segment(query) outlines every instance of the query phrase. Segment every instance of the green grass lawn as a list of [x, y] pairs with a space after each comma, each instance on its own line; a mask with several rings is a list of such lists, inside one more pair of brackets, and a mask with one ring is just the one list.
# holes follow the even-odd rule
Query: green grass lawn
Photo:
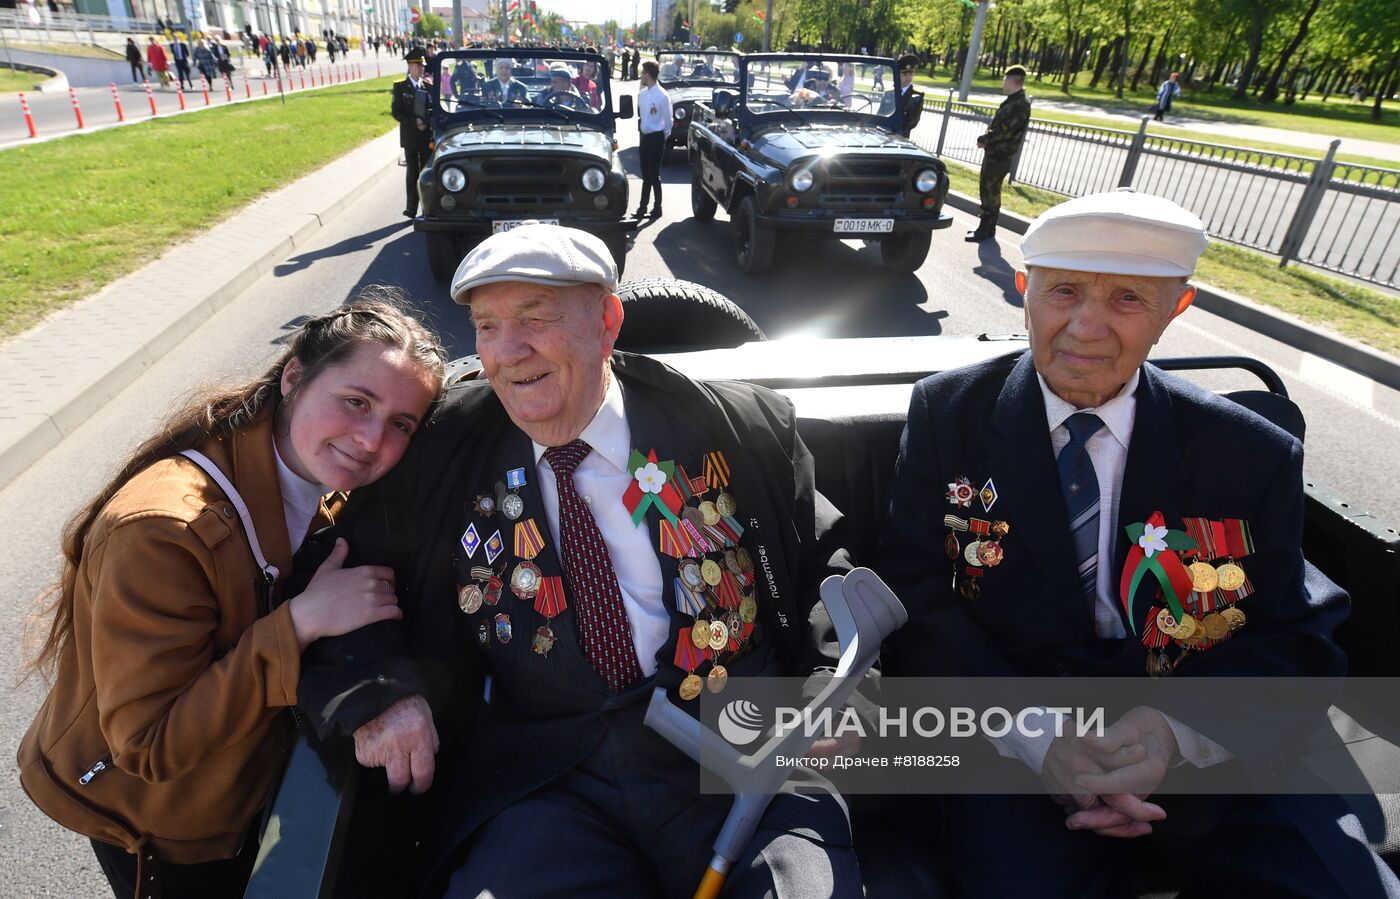
[[174, 118], [154, 120], [29, 147], [22, 146], [0, 151], [0, 183], [5, 184], [5, 215], [0, 218], [0, 336], [17, 333], [63, 305], [87, 296], [231, 214], [266, 192], [282, 187], [394, 127], [388, 112], [389, 78], [288, 95], [285, 105], [275, 100], [228, 106]]
[[[1400, 143], [1400, 103], [1389, 101], [1384, 104], [1380, 124], [1370, 119], [1371, 102], [1353, 103], [1349, 98], [1335, 94], [1324, 104], [1315, 93], [1286, 107], [1281, 101], [1265, 105], [1252, 100], [1236, 101], [1230, 98], [1232, 90], [1217, 86], [1214, 92], [1183, 89], [1181, 96], [1173, 102], [1171, 115], [1180, 118], [1223, 123], [1244, 124], [1314, 133], [1333, 137]], [[1140, 82], [1137, 93], [1126, 91], [1122, 101], [1104, 87], [1087, 88], [1093, 72], [1081, 72], [1068, 97], [1062, 93], [1058, 82], [1027, 80], [1027, 90], [1031, 95], [1049, 100], [1064, 100], [1098, 107], [1110, 112], [1143, 115], [1154, 104], [1157, 85]], [[916, 75], [916, 82], [931, 90], [944, 91], [957, 85], [957, 78], [945, 69], [932, 78], [924, 74]], [[973, 90], [1000, 92], [1001, 79], [986, 74], [974, 77]]]
[[50, 43], [37, 43], [17, 41], [8, 41], [8, 46], [15, 49], [32, 52], [89, 58], [125, 60], [123, 54], [97, 46], [85, 44]]
[[[1280, 269], [1276, 258], [1213, 239], [1197, 266], [1196, 277], [1199, 281], [1246, 297], [1330, 329], [1392, 355], [1400, 355], [1400, 297], [1294, 265]], [[1003, 208], [1032, 218], [1066, 199], [1062, 196], [1020, 184], [1006, 184], [1003, 190]], [[975, 197], [978, 193], [978, 171], [950, 160], [948, 170], [953, 190]]]
[[47, 76], [37, 73], [0, 67], [0, 93], [28, 92], [34, 89], [35, 84], [48, 80]]

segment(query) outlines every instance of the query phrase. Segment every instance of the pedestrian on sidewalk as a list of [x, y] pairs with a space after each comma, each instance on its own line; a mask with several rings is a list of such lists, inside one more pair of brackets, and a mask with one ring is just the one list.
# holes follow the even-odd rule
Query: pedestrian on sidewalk
[[981, 210], [979, 226], [973, 231], [967, 232], [965, 239], [971, 243], [995, 237], [1001, 202], [1002, 185], [1020, 148], [1031, 118], [1031, 100], [1024, 92], [1025, 68], [1018, 64], [1007, 68], [1001, 89], [1008, 96], [1000, 105], [986, 132], [977, 138], [977, 145], [985, 151], [979, 178], [979, 195]]
[[142, 83], [145, 79], [144, 63], [140, 49], [132, 38], [128, 38], [125, 49], [125, 57], [131, 69], [134, 83]]
[[446, 356], [434, 334], [398, 305], [362, 300], [311, 319], [295, 333], [278, 363], [252, 383], [208, 392], [187, 404], [128, 457], [117, 475], [69, 522], [62, 539], [63, 571], [28, 669], [52, 677], [51, 690], [18, 750], [21, 780], [33, 802], [62, 825], [87, 837], [116, 896], [241, 897], [256, 857], [262, 816], [295, 734], [289, 709], [297, 699], [301, 652], [312, 641], [399, 616], [391, 567], [343, 565], [350, 548], [341, 540], [299, 595], [283, 596], [294, 554], [311, 532], [331, 523], [346, 492], [374, 482], [395, 467], [441, 390]]
[[308, 55], [307, 42], [304, 40], [298, 40], [296, 46], [296, 52], [297, 64], [300, 69], [305, 69], [308, 61]]
[[[415, 217], [419, 205], [418, 178], [430, 155], [429, 146], [433, 135], [428, 122], [416, 115], [416, 97], [419, 91], [426, 93], [431, 107], [432, 94], [425, 73], [426, 54], [423, 49], [414, 47], [405, 55], [408, 70], [407, 77], [392, 87], [391, 115], [399, 123], [400, 143], [404, 152], [406, 168], [406, 202], [403, 214], [409, 218]], [[333, 46], [333, 41], [328, 40], [328, 46]]]
[[1155, 121], [1163, 121], [1164, 114], [1170, 110], [1173, 99], [1180, 95], [1181, 89], [1178, 81], [1179, 73], [1172, 72], [1168, 80], [1164, 81], [1158, 90], [1156, 97], [1156, 103], [1153, 108]]
[[204, 39], [199, 39], [193, 53], [194, 63], [206, 81], [211, 84], [215, 84], [215, 57]]
[[190, 66], [191, 62], [191, 50], [189, 44], [183, 40], [182, 36], [177, 34], [170, 45], [170, 56], [176, 67], [177, 76], [181, 85], [186, 85], [193, 91]]
[[265, 78], [271, 78], [277, 71], [277, 61], [276, 57], [277, 51], [276, 45], [268, 35], [263, 35], [261, 43], [261, 53], [265, 70]]
[[647, 60], [641, 64], [640, 75], [641, 87], [638, 93], [639, 127], [641, 134], [639, 150], [642, 181], [641, 200], [634, 217], [640, 219], [646, 216], [648, 201], [654, 189], [656, 201], [650, 212], [651, 219], [659, 218], [662, 213], [661, 163], [666, 149], [666, 138], [672, 124], [672, 106], [668, 93], [658, 85], [659, 67], [655, 61]]
[[150, 37], [147, 47], [147, 60], [152, 70], [159, 80], [161, 89], [168, 88], [170, 82], [169, 69], [169, 60], [163, 47], [156, 41], [155, 37]]

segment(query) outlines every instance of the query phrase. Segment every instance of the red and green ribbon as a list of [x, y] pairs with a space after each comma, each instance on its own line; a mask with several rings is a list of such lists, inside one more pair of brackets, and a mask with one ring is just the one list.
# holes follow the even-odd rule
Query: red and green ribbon
[[1192, 591], [1192, 579], [1177, 553], [1195, 549], [1197, 544], [1185, 531], [1168, 530], [1163, 538], [1167, 548], [1149, 555], [1139, 543], [1148, 526], [1161, 527], [1165, 524], [1161, 511], [1155, 511], [1147, 521], [1128, 525], [1124, 528], [1131, 543], [1120, 581], [1120, 596], [1130, 624], [1136, 630], [1132, 602], [1142, 580], [1149, 575], [1156, 577], [1168, 607], [1177, 620], [1181, 620], [1187, 615], [1181, 602]]
[[[680, 523], [676, 513], [683, 507], [683, 501], [674, 484], [676, 466], [673, 460], [659, 462], [654, 449], [644, 456], [635, 448], [629, 458], [628, 469], [635, 477], [624, 492], [623, 503], [630, 513], [634, 524], [640, 525], [648, 509], [656, 507], [666, 521], [676, 524]], [[651, 493], [643, 490], [635, 476], [639, 469], [643, 468], [649, 463], [654, 463], [667, 479], [659, 492]]]

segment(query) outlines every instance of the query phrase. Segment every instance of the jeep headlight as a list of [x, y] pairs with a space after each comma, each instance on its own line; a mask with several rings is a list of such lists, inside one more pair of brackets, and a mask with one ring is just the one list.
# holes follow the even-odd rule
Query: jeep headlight
[[915, 186], [918, 191], [922, 193], [928, 193], [934, 191], [938, 184], [938, 176], [935, 170], [931, 169], [925, 169], [918, 173], [915, 180]]
[[810, 189], [814, 183], [814, 179], [810, 170], [803, 169], [796, 172], [791, 176], [791, 186], [794, 191], [799, 192], [804, 192]]
[[673, 115], [674, 119], [679, 120], [684, 120], [688, 114], [686, 107], [682, 106], [677, 106], [674, 108]]
[[454, 193], [460, 191], [466, 186], [467, 180], [466, 176], [461, 169], [454, 167], [447, 167], [442, 170], [441, 182], [445, 190]]
[[587, 191], [596, 192], [602, 189], [606, 180], [605, 172], [601, 168], [595, 167], [590, 167], [583, 172], [581, 179], [581, 184]]

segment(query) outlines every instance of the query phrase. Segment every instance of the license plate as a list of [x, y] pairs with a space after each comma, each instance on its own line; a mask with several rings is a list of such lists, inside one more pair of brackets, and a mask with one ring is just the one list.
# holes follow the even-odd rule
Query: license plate
[[492, 225], [492, 234], [505, 232], [528, 223], [533, 223], [553, 225], [559, 225], [559, 220], [555, 218], [553, 219], [540, 219], [510, 220], [494, 221]]
[[862, 218], [858, 219], [846, 218], [836, 218], [834, 224], [834, 233], [864, 234], [875, 233], [888, 233], [893, 231], [893, 218], [873, 219]]

